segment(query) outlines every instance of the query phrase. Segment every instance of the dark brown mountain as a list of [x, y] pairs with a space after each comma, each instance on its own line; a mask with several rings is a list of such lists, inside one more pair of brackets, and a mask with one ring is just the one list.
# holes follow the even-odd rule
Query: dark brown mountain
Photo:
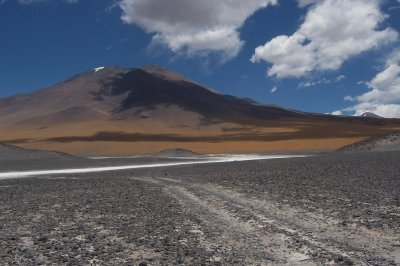
[[0, 99], [0, 141], [13, 143], [25, 147], [52, 149], [82, 154], [111, 154], [150, 153], [167, 148], [187, 148], [201, 152], [229, 152], [312, 149], [330, 149], [384, 132], [400, 129], [400, 121], [374, 118], [341, 117], [307, 113], [286, 109], [272, 105], [262, 105], [250, 99], [244, 99], [222, 94], [196, 83], [181, 75], [155, 65], [130, 69], [114, 66], [90, 70], [51, 87], [26, 94]]

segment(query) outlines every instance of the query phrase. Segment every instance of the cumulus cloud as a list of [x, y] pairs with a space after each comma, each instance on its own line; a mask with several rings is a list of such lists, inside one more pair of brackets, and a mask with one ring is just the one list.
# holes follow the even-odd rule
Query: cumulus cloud
[[347, 108], [342, 111], [355, 112], [355, 115], [360, 115], [366, 112], [371, 112], [383, 117], [400, 118], [400, 50], [398, 50], [389, 57], [383, 70], [374, 77], [367, 85], [370, 90], [365, 93], [355, 97], [348, 96], [344, 98], [347, 100], [358, 101], [357, 105]]
[[255, 62], [265, 61], [272, 64], [267, 75], [280, 78], [293, 77], [302, 77], [314, 71], [338, 70], [347, 59], [386, 43], [394, 42], [398, 37], [398, 33], [391, 28], [379, 29], [380, 25], [388, 17], [380, 9], [380, 0], [323, 0], [319, 1], [305, 0], [300, 0], [298, 5], [303, 6], [310, 5], [304, 21], [298, 30], [291, 36], [282, 35], [274, 38], [264, 45], [257, 47], [250, 61]]
[[183, 54], [190, 56], [212, 52], [222, 53], [225, 59], [229, 59], [235, 57], [239, 52], [243, 44], [238, 31], [244, 23], [246, 19], [259, 9], [267, 7], [269, 5], [276, 5], [279, 0], [254, 0], [250, 1], [234, 0], [150, 0], [120, 0], [119, 5], [123, 11], [122, 20], [128, 24], [134, 24], [145, 30], [146, 32], [154, 34], [153, 41], [159, 43], [166, 44], [169, 49], [176, 53]]
[[400, 67], [398, 63], [394, 63], [388, 65], [383, 71], [376, 75], [376, 77], [369, 83], [368, 87], [372, 90], [355, 98], [360, 102], [383, 103], [392, 103], [400, 101]]
[[277, 92], [278, 88], [277, 86], [274, 86], [271, 90], [270, 92], [273, 93]]

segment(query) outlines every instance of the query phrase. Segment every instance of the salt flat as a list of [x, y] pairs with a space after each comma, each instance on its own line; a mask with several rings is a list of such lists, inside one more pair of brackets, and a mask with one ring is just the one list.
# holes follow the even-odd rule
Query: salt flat
[[[185, 158], [179, 157], [180, 161], [177, 162], [163, 163], [137, 164], [131, 165], [109, 166], [105, 167], [92, 167], [82, 168], [62, 169], [44, 170], [22, 171], [14, 171], [0, 172], [0, 179], [6, 179], [49, 175], [64, 174], [70, 174], [93, 173], [100, 172], [119, 171], [124, 170], [145, 168], [164, 167], [186, 165], [204, 164], [228, 162], [241, 161], [264, 160], [279, 159], [301, 157], [305, 157], [308, 155], [213, 155], [211, 156], [203, 156], [196, 158], [191, 157], [189, 158]], [[102, 160], [113, 159], [110, 157], [101, 157]], [[120, 157], [117, 159], [128, 159], [132, 157]]]

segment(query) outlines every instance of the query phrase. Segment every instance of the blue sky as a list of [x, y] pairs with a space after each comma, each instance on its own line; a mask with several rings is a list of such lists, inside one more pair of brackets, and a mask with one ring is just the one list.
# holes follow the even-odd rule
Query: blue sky
[[269, 0], [201, 0], [0, 0], [0, 98], [45, 87], [97, 66], [118, 65], [129, 67], [138, 67], [148, 64], [158, 64], [183, 74], [200, 83], [205, 84], [227, 94], [252, 98], [260, 102], [313, 112], [355, 115], [370, 111], [386, 117], [400, 117], [400, 2], [396, 0]]

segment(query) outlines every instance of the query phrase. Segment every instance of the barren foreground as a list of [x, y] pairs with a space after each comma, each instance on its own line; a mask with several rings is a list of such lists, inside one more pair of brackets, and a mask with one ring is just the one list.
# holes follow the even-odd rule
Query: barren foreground
[[400, 152], [381, 152], [376, 153], [333, 154], [306, 158], [286, 159], [180, 166], [161, 168], [128, 170], [115, 172], [53, 176], [0, 181], [0, 263], [29, 265], [42, 263], [65, 264], [167, 265], [277, 265], [282, 264], [313, 265], [328, 264], [351, 265], [400, 265]]

